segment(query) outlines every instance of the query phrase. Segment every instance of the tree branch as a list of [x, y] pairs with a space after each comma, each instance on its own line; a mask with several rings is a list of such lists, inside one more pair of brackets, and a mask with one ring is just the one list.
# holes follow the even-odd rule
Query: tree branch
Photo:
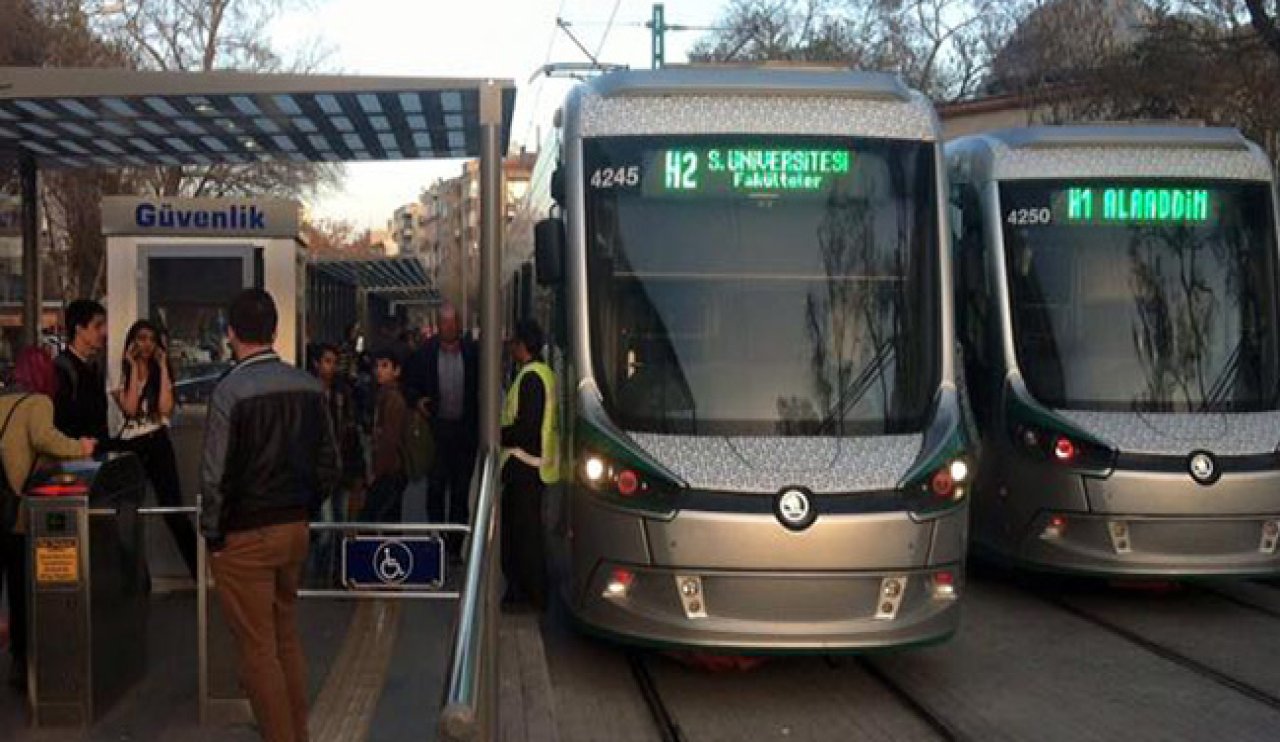
[[1250, 16], [1252, 25], [1265, 44], [1278, 56], [1280, 56], [1280, 31], [1277, 27], [1275, 19], [1269, 15], [1265, 6], [1264, 0], [1244, 0]]

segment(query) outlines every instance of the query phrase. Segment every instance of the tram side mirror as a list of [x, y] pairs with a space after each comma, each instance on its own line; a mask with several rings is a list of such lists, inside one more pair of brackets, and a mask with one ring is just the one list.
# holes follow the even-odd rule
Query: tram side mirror
[[553, 170], [550, 181], [550, 191], [552, 199], [559, 205], [563, 207], [566, 201], [565, 196], [565, 179], [563, 166], [559, 165]]
[[562, 282], [564, 274], [565, 252], [565, 233], [563, 220], [556, 218], [549, 218], [539, 221], [535, 226], [535, 253], [536, 277], [539, 284], [545, 286], [556, 285]]

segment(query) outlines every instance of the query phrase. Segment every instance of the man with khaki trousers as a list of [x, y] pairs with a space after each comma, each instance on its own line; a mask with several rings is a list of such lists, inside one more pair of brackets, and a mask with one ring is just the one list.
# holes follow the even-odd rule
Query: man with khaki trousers
[[310, 508], [337, 484], [339, 476], [337, 453], [319, 382], [306, 373], [282, 362], [273, 349], [278, 316], [272, 296], [256, 288], [239, 293], [229, 308], [228, 338], [237, 365], [219, 382], [210, 401], [201, 468], [202, 493], [201, 529], [211, 552], [211, 568], [222, 607], [236, 641], [241, 683], [246, 690], [261, 733], [268, 742], [304, 742], [308, 739], [306, 666], [296, 622], [296, 596], [309, 544], [307, 521]]

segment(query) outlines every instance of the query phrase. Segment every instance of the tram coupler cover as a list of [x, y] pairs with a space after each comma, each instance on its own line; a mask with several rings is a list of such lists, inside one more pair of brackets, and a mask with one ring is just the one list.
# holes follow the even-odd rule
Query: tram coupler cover
[[22, 500], [26, 513], [28, 592], [28, 698], [34, 726], [90, 726], [95, 718], [140, 678], [145, 670], [148, 576], [143, 552], [142, 529], [137, 510], [145, 490], [144, 474], [135, 456], [112, 456], [102, 462], [73, 462], [37, 471]]

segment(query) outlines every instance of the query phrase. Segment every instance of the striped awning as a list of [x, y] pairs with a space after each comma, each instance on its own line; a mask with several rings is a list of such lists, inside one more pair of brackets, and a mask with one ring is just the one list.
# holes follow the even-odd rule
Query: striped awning
[[310, 262], [319, 271], [347, 284], [357, 286], [369, 292], [393, 301], [421, 303], [439, 303], [440, 295], [433, 285], [424, 260], [415, 256], [400, 256], [396, 257], [346, 258], [324, 258], [314, 259]]
[[[484, 115], [501, 116], [503, 153], [508, 143], [515, 95], [513, 82], [469, 79], [403, 78], [225, 72], [198, 73], [89, 69], [0, 67], [0, 154], [30, 153], [42, 167], [109, 167], [287, 161], [324, 162], [477, 157], [480, 151], [481, 125]], [[495, 99], [489, 104], [495, 111], [485, 111], [487, 95]]]

